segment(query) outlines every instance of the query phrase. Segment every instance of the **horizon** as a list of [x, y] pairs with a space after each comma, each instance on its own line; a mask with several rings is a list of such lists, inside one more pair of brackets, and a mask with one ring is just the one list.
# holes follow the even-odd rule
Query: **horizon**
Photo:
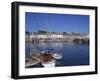
[[[90, 34], [87, 32], [68, 32], [66, 31], [65, 33], [83, 33]], [[26, 32], [32, 33], [42, 31], [43, 31], [45, 30], [38, 30], [40, 31], [35, 31], [31, 32], [27, 31]], [[64, 32], [65, 31], [61, 32], [50, 31], [51, 34], [52, 32], [59, 33], [64, 33]], [[45, 31], [47, 33], [49, 31]]]

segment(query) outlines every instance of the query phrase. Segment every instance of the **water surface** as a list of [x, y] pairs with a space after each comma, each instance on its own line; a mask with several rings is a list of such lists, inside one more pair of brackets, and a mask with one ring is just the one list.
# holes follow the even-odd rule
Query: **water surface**
[[54, 51], [60, 53], [62, 55], [62, 59], [59, 61], [59, 65], [57, 66], [74, 66], [85, 65], [89, 65], [89, 45], [85, 44], [76, 43], [72, 42], [42, 42], [34, 44], [32, 43], [26, 43], [25, 50], [26, 54], [26, 58], [29, 57], [30, 53], [32, 50], [33, 49], [41, 50], [50, 49], [54, 49]]

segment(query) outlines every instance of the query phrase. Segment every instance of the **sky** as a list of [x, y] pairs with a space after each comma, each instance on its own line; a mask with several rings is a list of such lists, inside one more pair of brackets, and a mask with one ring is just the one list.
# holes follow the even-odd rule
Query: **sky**
[[45, 30], [51, 32], [78, 32], [83, 33], [81, 32], [88, 33], [89, 33], [89, 15], [81, 15], [65, 14], [58, 14], [44, 13], [40, 13], [26, 12], [25, 15], [25, 23], [26, 31], [31, 32], [35, 32], [39, 30]]

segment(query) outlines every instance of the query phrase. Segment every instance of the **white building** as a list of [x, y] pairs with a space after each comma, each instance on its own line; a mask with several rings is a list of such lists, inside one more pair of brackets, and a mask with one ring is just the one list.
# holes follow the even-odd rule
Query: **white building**
[[31, 34], [30, 34], [29, 38], [32, 39], [36, 39], [34, 38], [41, 39], [62, 39], [62, 38], [66, 39], [67, 37], [67, 39], [78, 38], [89, 38], [89, 35], [87, 34], [80, 34], [82, 33], [78, 34], [74, 34], [76, 35], [69, 33], [70, 34], [65, 34], [56, 32], [52, 32], [42, 33], [35, 32]]
[[43, 34], [38, 33], [34, 33], [30, 35], [31, 40], [33, 38], [45, 38], [43, 39], [48, 38], [56, 38], [54, 39], [59, 38], [63, 38], [63, 34], [61, 33], [41, 33]]

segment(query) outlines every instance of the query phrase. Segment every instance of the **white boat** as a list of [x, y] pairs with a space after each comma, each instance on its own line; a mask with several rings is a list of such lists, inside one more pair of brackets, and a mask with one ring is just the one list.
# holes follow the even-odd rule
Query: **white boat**
[[55, 67], [55, 63], [56, 65], [55, 60], [52, 60], [52, 61], [45, 63], [47, 62], [44, 63], [43, 61], [42, 64], [44, 67], [44, 68], [48, 68]]
[[54, 59], [59, 60], [62, 58], [62, 55], [58, 53], [55, 53], [52, 55]]

